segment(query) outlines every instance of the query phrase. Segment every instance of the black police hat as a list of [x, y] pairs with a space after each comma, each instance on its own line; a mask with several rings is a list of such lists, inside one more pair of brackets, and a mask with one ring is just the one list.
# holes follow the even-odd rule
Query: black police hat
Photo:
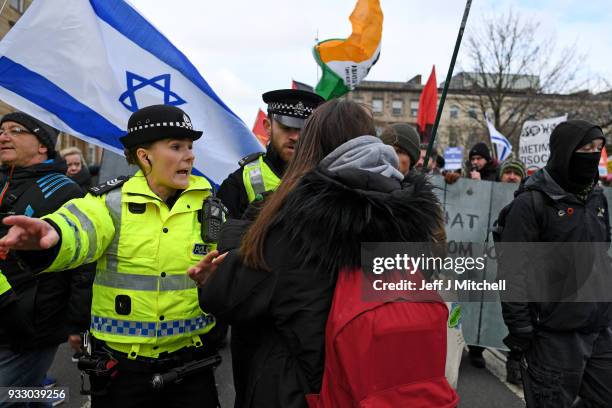
[[325, 101], [322, 97], [314, 93], [308, 91], [291, 89], [284, 89], [267, 92], [262, 95], [263, 101], [268, 104], [268, 113], [271, 119], [273, 119], [288, 127], [301, 129], [304, 125], [305, 120], [310, 116], [316, 107]]
[[140, 145], [157, 141], [158, 140], [174, 138], [179, 139], [187, 138], [195, 141], [201, 137], [202, 132], [193, 130], [193, 126], [189, 117], [185, 112], [176, 106], [164, 105], [153, 105], [138, 110], [131, 115], [128, 121], [128, 133], [119, 139], [125, 148], [129, 148]]

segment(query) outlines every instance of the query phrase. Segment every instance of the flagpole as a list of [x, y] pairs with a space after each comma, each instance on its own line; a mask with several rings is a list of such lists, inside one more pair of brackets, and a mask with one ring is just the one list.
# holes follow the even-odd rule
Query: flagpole
[[[317, 62], [316, 67], [316, 78], [317, 78], [316, 82], [318, 85], [319, 79], [319, 65]], [[319, 31], [317, 27], [315, 42], [315, 48], [318, 43], [319, 41]]]
[[437, 131], [446, 97], [447, 92], [455, 65], [458, 53], [469, 14], [471, 6], [472, 0], [466, 0], [466, 5], [454, 49], [441, 97], [431, 135], [424, 161], [423, 169], [427, 169], [430, 157], [433, 147]]
[[[487, 130], [489, 134], [489, 139], [490, 145], [494, 152], [496, 162], [497, 161], [499, 161], [499, 156], [497, 146], [497, 144], [493, 143], [491, 132], [488, 126], [487, 125]], [[491, 122], [489, 117], [488, 116], [486, 111], [484, 115], [485, 117], [485, 121], [488, 122], [493, 123], [495, 126], [494, 122]]]
[[5, 0], [2, 6], [1, 8], [0, 6], [0, 16], [5, 7], [8, 1], [9, 0]]

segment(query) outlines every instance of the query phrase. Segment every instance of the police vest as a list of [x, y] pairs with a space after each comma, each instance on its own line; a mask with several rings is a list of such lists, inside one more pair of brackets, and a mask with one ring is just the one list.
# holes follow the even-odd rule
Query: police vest
[[207, 251], [207, 244], [202, 241], [198, 212], [202, 207], [203, 200], [210, 194], [210, 185], [203, 177], [191, 176], [189, 186], [180, 196], [171, 209], [151, 191], [142, 173], [139, 172], [120, 187], [113, 186], [106, 192], [103, 187], [81, 199], [72, 200], [55, 213], [45, 217], [59, 227], [62, 239], [59, 253], [48, 271], [70, 269], [81, 264], [97, 261], [97, 269], [93, 289], [90, 329], [95, 338], [105, 341], [112, 348], [126, 353], [133, 358], [137, 356], [156, 357], [163, 351], [171, 352], [190, 345], [202, 346], [199, 335], [210, 331], [215, 324], [214, 317], [200, 310], [196, 285], [186, 274], [186, 270], [200, 261]]
[[8, 292], [12, 290], [11, 286], [4, 274], [0, 271], [0, 296], [1, 296]]
[[243, 181], [249, 202], [254, 202], [258, 194], [262, 194], [266, 192], [276, 190], [280, 183], [280, 179], [270, 168], [263, 159], [263, 155], [259, 155], [257, 159], [243, 165]]

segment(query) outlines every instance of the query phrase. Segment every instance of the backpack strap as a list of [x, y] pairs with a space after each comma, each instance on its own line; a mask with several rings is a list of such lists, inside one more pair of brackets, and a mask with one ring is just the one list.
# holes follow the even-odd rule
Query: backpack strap
[[544, 209], [547, 200], [544, 196], [543, 192], [539, 190], [528, 190], [531, 196], [532, 204], [535, 210], [536, 221], [539, 227], [542, 228], [544, 220]]

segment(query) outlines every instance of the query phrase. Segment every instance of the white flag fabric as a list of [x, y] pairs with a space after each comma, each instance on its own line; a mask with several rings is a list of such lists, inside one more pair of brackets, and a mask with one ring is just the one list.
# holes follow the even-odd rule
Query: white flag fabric
[[485, 117], [490, 135], [491, 142], [497, 146], [498, 158], [501, 162], [505, 160], [511, 155], [512, 151], [512, 146], [508, 139], [498, 131], [490, 120], [488, 116]]
[[178, 106], [190, 116], [194, 129], [204, 131], [203, 136], [194, 145], [195, 163], [193, 172], [203, 174], [216, 184], [220, 184], [229, 173], [237, 168], [239, 159], [248, 154], [262, 150], [262, 146], [248, 128], [216, 94], [189, 60], [162, 34], [128, 3], [122, 0], [40, 0], [34, 2], [0, 43], [0, 99], [56, 128], [120, 154], [124, 152], [118, 138], [125, 134], [129, 116], [140, 108], [155, 104], [166, 104]]

